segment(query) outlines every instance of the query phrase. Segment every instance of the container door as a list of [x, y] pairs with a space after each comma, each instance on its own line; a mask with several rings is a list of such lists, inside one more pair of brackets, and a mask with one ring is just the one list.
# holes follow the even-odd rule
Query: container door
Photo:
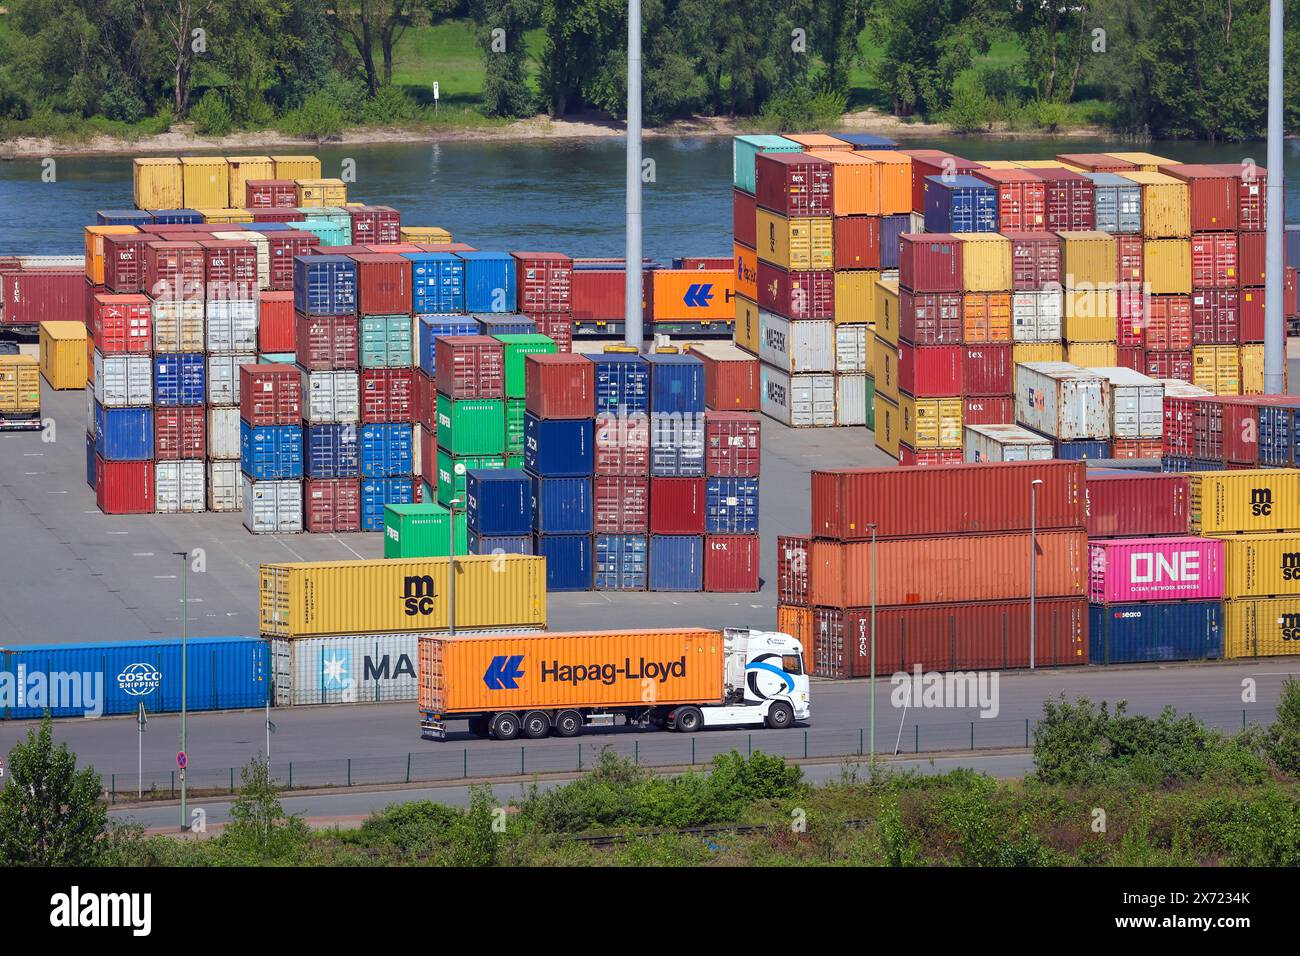
[[133, 406], [145, 406], [153, 404], [152, 360], [147, 356], [133, 356], [125, 359], [124, 366], [126, 399], [122, 404]]
[[835, 423], [835, 379], [833, 375], [813, 375], [813, 423], [820, 427], [832, 427]]
[[1112, 394], [1113, 407], [1114, 438], [1135, 438], [1141, 436], [1141, 411], [1139, 407], [1140, 390], [1133, 386], [1119, 386], [1114, 388]]
[[303, 515], [302, 484], [294, 481], [276, 482], [276, 508], [277, 530], [286, 533], [294, 533], [303, 531]]
[[158, 513], [177, 513], [180, 509], [180, 499], [179, 462], [157, 462], [155, 466], [155, 508]]
[[187, 513], [200, 513], [204, 511], [206, 502], [204, 465], [203, 461], [185, 461], [179, 463], [178, 480], [178, 488], [180, 499], [180, 509]]

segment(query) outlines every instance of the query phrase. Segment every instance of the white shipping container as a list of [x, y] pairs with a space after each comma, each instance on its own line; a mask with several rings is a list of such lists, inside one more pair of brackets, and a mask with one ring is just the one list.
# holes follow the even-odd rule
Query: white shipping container
[[1054, 447], [1051, 441], [1016, 425], [1002, 424], [968, 425], [964, 427], [964, 462], [970, 463], [1051, 460], [1054, 456]]
[[[881, 269], [880, 281], [898, 283], [900, 274], [897, 268], [891, 269]], [[922, 231], [920, 230], [911, 230], [914, 231]]]
[[867, 336], [872, 334], [866, 324], [847, 324], [835, 326], [835, 372], [842, 374], [851, 374], [866, 373]]
[[208, 480], [207, 484], [208, 510], [214, 512], [239, 512], [242, 507], [242, 494], [243, 478], [238, 460], [208, 461]]
[[209, 355], [206, 360], [207, 400], [209, 405], [239, 405], [240, 400], [239, 389], [239, 368], [246, 364], [257, 364], [257, 357], [255, 353], [233, 355]]
[[1063, 291], [1055, 289], [1014, 293], [1012, 299], [1013, 337], [1014, 342], [1046, 342], [1060, 340], [1062, 335]]
[[291, 480], [269, 481], [254, 481], [245, 479], [243, 483], [243, 523], [252, 533], [299, 533], [303, 531], [303, 511], [302, 482]]
[[924, 232], [925, 218], [923, 213], [913, 211], [909, 213], [909, 232], [916, 233]]
[[1110, 386], [1106, 379], [1067, 362], [1033, 362], [1016, 366], [1015, 410], [1017, 423], [1062, 441], [1087, 440], [1107, 440], [1110, 436]]
[[422, 450], [423, 443], [422, 438], [423, 427], [416, 423], [412, 428], [411, 454], [412, 464], [412, 474], [416, 476], [421, 476], [423, 463]]
[[839, 374], [835, 376], [836, 392], [836, 424], [840, 426], [866, 426], [866, 386], [867, 376], [863, 374]]
[[336, 423], [359, 423], [359, 373], [351, 370], [304, 372], [306, 398], [303, 403], [306, 421], [311, 424]]
[[214, 353], [248, 353], [257, 351], [258, 298], [246, 299], [231, 299], [209, 300], [206, 307], [206, 351]]
[[832, 320], [789, 320], [777, 314], [759, 310], [759, 355], [763, 362], [790, 373], [815, 372], [832, 372], [835, 367], [835, 327]]
[[1154, 379], [1162, 385], [1166, 396], [1180, 398], [1190, 398], [1210, 396], [1215, 393], [1191, 383], [1177, 379]]
[[128, 407], [148, 406], [153, 404], [152, 357], [147, 355], [104, 355], [96, 349], [93, 354], [94, 394], [95, 400], [105, 407]]
[[206, 500], [205, 462], [201, 460], [181, 460], [177, 461], [159, 461], [155, 463], [155, 513], [203, 513], [206, 509]]
[[1111, 391], [1112, 434], [1114, 438], [1158, 438], [1163, 436], [1163, 407], [1164, 387], [1160, 381], [1125, 367], [1091, 367], [1087, 370], [1109, 380]]
[[236, 406], [209, 407], [207, 429], [207, 458], [214, 460], [239, 460], [241, 455], [240, 418], [240, 409]]
[[258, 280], [258, 289], [270, 289], [270, 271], [269, 242], [266, 236], [261, 233], [250, 231], [231, 231], [214, 233], [212, 238], [239, 241], [252, 243], [257, 248]]
[[85, 386], [86, 408], [86, 431], [88, 436], [95, 437], [97, 433], [97, 423], [95, 411], [95, 393], [93, 384], [89, 383]]
[[161, 297], [153, 300], [151, 309], [153, 325], [154, 351], [161, 353], [195, 353], [204, 351], [204, 300], [200, 298], [183, 298]]
[[85, 263], [84, 255], [20, 255], [15, 257], [22, 269], [37, 268], [84, 268]]
[[809, 374], [793, 375], [761, 362], [760, 367], [760, 383], [762, 391], [761, 407], [764, 414], [791, 427], [831, 427], [835, 425], [835, 378], [829, 374]]

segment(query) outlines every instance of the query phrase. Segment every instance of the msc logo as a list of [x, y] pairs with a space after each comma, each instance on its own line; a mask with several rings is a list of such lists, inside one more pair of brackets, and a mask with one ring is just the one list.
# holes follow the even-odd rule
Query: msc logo
[[1269, 516], [1272, 512], [1272, 490], [1267, 488], [1258, 489], [1251, 489], [1251, 511], [1253, 516]]
[[713, 296], [711, 283], [693, 283], [688, 288], [683, 297], [684, 304], [689, 308], [700, 307], [708, 307]]
[[403, 597], [404, 609], [406, 616], [431, 615], [434, 610], [434, 600], [436, 596], [436, 591], [433, 579], [428, 575], [405, 576]]
[[157, 689], [161, 685], [162, 673], [153, 665], [148, 663], [141, 662], [127, 665], [117, 677], [120, 688], [130, 696], [147, 696]]
[[1281, 572], [1284, 580], [1300, 580], [1300, 552], [1287, 552], [1282, 554], [1281, 565]]
[[483, 676], [484, 684], [491, 690], [518, 689], [517, 681], [525, 675], [521, 668], [523, 655], [499, 655], [494, 657], [488, 666]]
[[1283, 641], [1295, 641], [1300, 642], [1300, 613], [1290, 613], [1281, 615], [1279, 622], [1281, 626], [1281, 635]]

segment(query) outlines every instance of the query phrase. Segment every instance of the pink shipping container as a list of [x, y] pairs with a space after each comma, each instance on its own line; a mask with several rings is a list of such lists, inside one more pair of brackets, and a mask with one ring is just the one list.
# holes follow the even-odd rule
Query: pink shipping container
[[438, 339], [436, 351], [436, 384], [439, 392], [453, 399], [498, 399], [504, 396], [504, 358], [502, 343], [489, 335], [442, 337]]
[[744, 412], [710, 410], [705, 413], [705, 439], [706, 475], [710, 477], [755, 477], [759, 475], [761, 456], [761, 420], [755, 415]]
[[129, 234], [103, 235], [104, 265], [104, 284], [109, 290], [122, 294], [136, 293], [149, 290], [146, 284], [146, 244], [150, 242], [161, 242], [161, 237], [150, 233], [139, 232]]
[[388, 369], [362, 369], [359, 380], [361, 419], [362, 423], [402, 423], [414, 421], [415, 371], [409, 368], [392, 368]]
[[[899, 277], [900, 287], [916, 292], [962, 292], [964, 287], [962, 248], [960, 240], [951, 234], [941, 233], [904, 233], [900, 236]], [[760, 287], [763, 280], [760, 272]]]
[[312, 533], [333, 533], [356, 532], [361, 531], [361, 506], [360, 483], [358, 479], [308, 479], [305, 483], [304, 506], [304, 519], [306, 530]]
[[[548, 313], [569, 313], [573, 307], [573, 260], [566, 254], [555, 252], [510, 252], [516, 264], [516, 278], [518, 310], [529, 314]], [[733, 265], [729, 259], [727, 269]]]
[[788, 217], [828, 217], [833, 215], [832, 207], [833, 167], [830, 163], [804, 153], [761, 152], [757, 154], [755, 160], [755, 193], [757, 205]]
[[1093, 603], [1120, 603], [1140, 601], [1215, 600], [1224, 595], [1224, 543], [1220, 540], [1188, 536], [1167, 538], [1123, 538], [1092, 542], [1089, 546], [1089, 600]]
[[1141, 536], [1166, 537], [1187, 534], [1189, 529], [1189, 493], [1187, 476], [1175, 473], [1135, 473], [1131, 474], [1089, 474], [1086, 481], [1087, 511], [1087, 530], [1090, 538]]
[[781, 536], [777, 537], [777, 577], [778, 605], [807, 606], [808, 600], [808, 551], [810, 539], [806, 537]]
[[917, 345], [955, 345], [963, 340], [963, 306], [961, 293], [917, 293], [901, 288], [899, 296], [899, 334], [902, 339]]
[[649, 418], [641, 413], [624, 417], [601, 415], [596, 418], [594, 436], [594, 471], [597, 476], [646, 476], [649, 472]]
[[530, 354], [525, 357], [525, 406], [528, 412], [541, 419], [572, 419], [595, 418], [595, 364], [584, 356], [570, 353], [551, 353], [547, 354]]
[[1003, 235], [1012, 242], [1012, 285], [1014, 291], [1038, 291], [1053, 283], [1059, 284], [1061, 280], [1061, 245], [1059, 237], [1048, 231], [1003, 232]]
[[986, 396], [996, 397], [1012, 395], [1014, 363], [1011, 345], [981, 345], [963, 348], [962, 361], [962, 394], [973, 397]]
[[704, 540], [703, 590], [707, 592], [723, 592], [736, 593], [755, 592], [760, 589], [759, 563], [760, 559], [760, 538], [756, 535], [709, 535]]
[[87, 311], [87, 285], [83, 268], [31, 267], [0, 275], [0, 284], [3, 288], [3, 308], [0, 313], [4, 326], [35, 326], [42, 322], [52, 320], [83, 321]]
[[649, 479], [644, 476], [620, 475], [603, 475], [594, 478], [592, 494], [593, 506], [593, 530], [597, 533], [626, 534], [645, 534], [648, 529], [649, 495]]
[[240, 367], [240, 399], [241, 419], [253, 425], [300, 425], [302, 417], [302, 378], [300, 370], [296, 366], [287, 364], [245, 364]]
[[899, 389], [914, 397], [938, 397], [959, 396], [964, 394], [964, 355], [966, 350], [960, 346], [915, 346], [901, 341], [898, 352], [897, 378]]
[[318, 316], [295, 312], [295, 352], [297, 364], [309, 370], [355, 369], [359, 367], [358, 349], [359, 321], [356, 316]]
[[791, 319], [829, 319], [834, 317], [834, 273], [830, 271], [787, 271], [759, 260], [757, 274], [759, 305], [763, 309]]

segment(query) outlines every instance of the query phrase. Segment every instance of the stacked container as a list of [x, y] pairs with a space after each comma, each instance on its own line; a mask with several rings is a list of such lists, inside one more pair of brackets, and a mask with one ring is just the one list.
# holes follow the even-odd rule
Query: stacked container
[[589, 356], [594, 367], [595, 403], [593, 481], [593, 586], [598, 590], [648, 590], [649, 584], [650, 422], [650, 364], [638, 352], [610, 351]]
[[[438, 502], [446, 506], [465, 502], [467, 472], [472, 469], [506, 468], [505, 364], [502, 343], [488, 336], [467, 333], [466, 317], [443, 322], [428, 316], [421, 331], [421, 366], [433, 370], [433, 392], [420, 396], [425, 408], [433, 406], [431, 445], [436, 442], [434, 474]], [[421, 450], [421, 466], [428, 479], [430, 466], [425, 462], [427, 448]]]
[[1132, 459], [1153, 460], [1162, 457], [1164, 418], [1163, 406], [1164, 386], [1162, 382], [1127, 367], [1094, 367], [1087, 370], [1106, 379], [1110, 386], [1111, 441], [1110, 456], [1116, 459]]
[[1065, 362], [1024, 363], [1017, 369], [1015, 403], [1016, 423], [1053, 441], [1056, 458], [1083, 460], [1111, 457], [1110, 439], [1112, 432], [1112, 393], [1110, 381], [1104, 376]]
[[93, 474], [98, 508], [105, 513], [147, 513], [155, 510], [155, 418], [153, 378], [154, 372], [150, 300], [143, 294], [118, 295], [107, 290], [93, 294], [90, 307], [91, 382], [86, 386], [88, 477]]
[[1168, 471], [1243, 469], [1259, 467], [1297, 467], [1297, 426], [1300, 422], [1300, 396], [1219, 396], [1193, 393], [1194, 386], [1167, 389], [1163, 403], [1164, 433], [1162, 467]]
[[516, 252], [510, 253], [515, 266], [518, 311], [534, 320], [536, 324], [535, 331], [550, 338], [560, 351], [570, 351], [573, 337], [574, 308], [573, 303], [573, 260], [565, 254], [556, 252]]

